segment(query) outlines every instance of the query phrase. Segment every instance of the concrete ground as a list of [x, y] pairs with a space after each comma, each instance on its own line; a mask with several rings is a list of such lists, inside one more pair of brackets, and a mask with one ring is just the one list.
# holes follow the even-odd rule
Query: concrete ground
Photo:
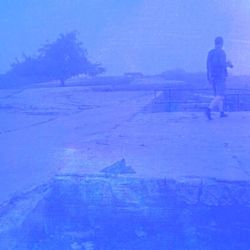
[[228, 118], [220, 119], [215, 115], [214, 121], [207, 121], [202, 113], [149, 113], [144, 111], [144, 107], [152, 101], [153, 93], [149, 91], [93, 92], [79, 86], [74, 88], [28, 89], [21, 91], [0, 91], [0, 121], [0, 202], [6, 200], [15, 193], [27, 190], [36, 185], [46, 181], [58, 174], [96, 174], [102, 169], [124, 158], [127, 164], [137, 172], [133, 176], [151, 178], [155, 177], [179, 179], [192, 178], [209, 178], [232, 181], [249, 181], [250, 177], [249, 157], [250, 133], [249, 127], [250, 121], [250, 113], [246, 112], [238, 113], [230, 113]]
[[128, 165], [132, 167], [136, 172], [138, 176], [147, 177], [161, 177], [178, 179], [184, 177], [198, 177], [211, 178], [236, 181], [237, 180], [249, 180], [250, 176], [249, 162], [250, 158], [249, 154], [250, 134], [248, 127], [250, 120], [250, 113], [231, 113], [229, 118], [225, 119], [217, 119], [211, 122], [207, 121], [201, 113], [160, 113], [150, 114], [140, 113], [131, 120], [125, 122], [117, 128], [92, 141], [82, 144], [81, 147], [69, 152], [74, 160], [79, 157], [83, 163], [77, 170], [72, 170], [70, 166], [64, 169], [65, 172], [88, 172], [92, 173], [94, 168], [97, 171], [103, 168], [122, 158], [126, 159]]

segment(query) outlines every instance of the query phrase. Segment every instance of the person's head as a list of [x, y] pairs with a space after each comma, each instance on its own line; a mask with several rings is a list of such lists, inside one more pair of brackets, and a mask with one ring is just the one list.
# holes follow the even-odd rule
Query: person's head
[[215, 47], [218, 48], [222, 48], [224, 43], [223, 38], [221, 36], [217, 36], [219, 37], [216, 37], [214, 43], [215, 41]]

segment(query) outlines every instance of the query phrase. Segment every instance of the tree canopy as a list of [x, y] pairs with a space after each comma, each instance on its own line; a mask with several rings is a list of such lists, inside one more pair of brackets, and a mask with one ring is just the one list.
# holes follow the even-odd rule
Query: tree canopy
[[29, 82], [55, 80], [60, 80], [61, 84], [64, 85], [65, 81], [69, 78], [80, 74], [84, 74], [92, 76], [95, 76], [106, 71], [99, 63], [92, 63], [88, 58], [86, 49], [82, 48], [82, 43], [78, 41], [77, 37], [76, 32], [73, 32], [65, 34], [61, 34], [57, 40], [51, 43], [46, 44], [38, 50], [37, 56], [23, 56], [23, 60], [16, 60], [16, 62], [11, 65], [11, 70], [6, 74], [15, 78], [24, 79]]

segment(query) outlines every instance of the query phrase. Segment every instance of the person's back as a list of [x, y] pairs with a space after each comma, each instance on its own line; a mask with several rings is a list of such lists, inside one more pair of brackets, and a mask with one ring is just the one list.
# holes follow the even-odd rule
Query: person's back
[[217, 47], [213, 49], [208, 53], [207, 62], [208, 81], [224, 80], [227, 76], [227, 68], [226, 55], [223, 49], [219, 47]]

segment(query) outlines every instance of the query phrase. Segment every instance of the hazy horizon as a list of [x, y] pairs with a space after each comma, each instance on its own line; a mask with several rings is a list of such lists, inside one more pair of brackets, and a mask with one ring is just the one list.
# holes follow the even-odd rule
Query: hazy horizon
[[235, 75], [244, 74], [250, 74], [248, 65], [250, 60], [250, 31], [248, 31], [248, 25], [250, 21], [250, 3], [246, 0], [229, 0], [213, 1], [205, 0], [201, 2], [194, 0], [188, 0], [184, 2], [180, 0], [172, 1], [157, 0], [153, 1], [145, 0], [129, 0], [125, 1], [105, 0], [92, 0], [91, 3], [79, 0], [59, 0], [38, 2], [34, 0], [21, 1], [13, 0], [0, 3], [2, 15], [0, 22], [2, 33], [2, 49], [0, 57], [0, 73], [5, 72], [16, 58], [21, 58], [22, 54], [33, 55], [45, 42], [54, 40], [62, 33], [66, 33], [74, 30], [78, 32], [80, 40], [88, 51], [90, 58], [94, 61], [101, 62], [107, 69], [107, 75], [118, 75], [124, 72], [137, 71], [147, 74], [156, 74], [169, 69], [182, 68], [190, 72], [204, 72], [207, 53], [213, 46], [214, 37], [221, 34], [225, 39], [225, 48], [229, 59], [236, 65], [231, 73]]

